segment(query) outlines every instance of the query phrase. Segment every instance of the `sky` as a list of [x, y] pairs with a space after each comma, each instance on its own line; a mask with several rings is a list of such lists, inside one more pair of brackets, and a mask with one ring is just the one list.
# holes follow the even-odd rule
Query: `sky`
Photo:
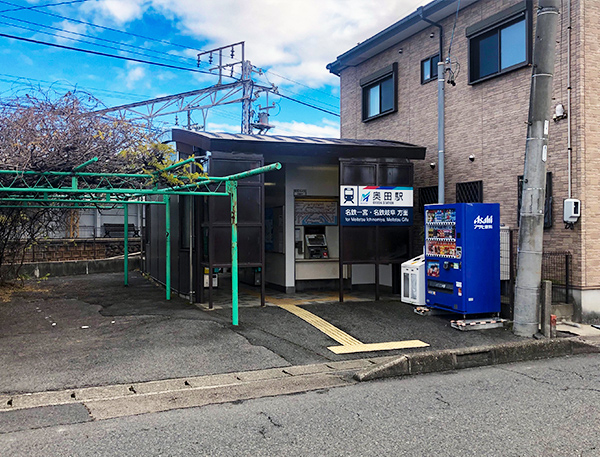
[[[23, 96], [34, 87], [60, 94], [73, 90], [89, 93], [99, 100], [102, 106], [111, 107], [209, 87], [219, 82], [205, 54], [198, 67], [197, 57], [200, 52], [245, 41], [245, 58], [253, 65], [252, 79], [258, 84], [266, 86], [276, 85], [282, 97], [269, 94], [268, 106], [275, 102], [268, 122], [275, 127], [268, 134], [294, 136], [339, 137], [339, 78], [328, 71], [326, 65], [348, 50], [426, 4], [431, 0], [66, 0], [0, 0], [0, 34], [37, 41], [25, 41], [0, 35], [0, 98]], [[192, 123], [209, 131], [240, 133], [241, 103], [212, 107], [205, 121], [199, 111], [192, 113]], [[160, 130], [187, 124], [187, 115], [157, 117], [154, 127]], [[120, 57], [120, 59], [50, 46], [50, 44], [87, 50]], [[233, 60], [226, 51], [224, 64], [241, 60], [240, 47], [236, 47]], [[251, 104], [255, 112], [267, 103], [264, 93]], [[226, 70], [223, 83], [234, 82]], [[240, 69], [239, 65], [233, 67], [234, 77], [239, 77]], [[134, 61], [130, 59], [157, 63], [163, 66]]]

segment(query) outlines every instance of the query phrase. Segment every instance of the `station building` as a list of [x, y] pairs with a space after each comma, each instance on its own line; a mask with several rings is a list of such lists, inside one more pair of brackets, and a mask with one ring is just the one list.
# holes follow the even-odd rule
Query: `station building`
[[[332, 139], [198, 132], [174, 128], [171, 139], [181, 160], [194, 155], [209, 176], [228, 176], [277, 162], [283, 164], [281, 169], [238, 181], [238, 241], [240, 277], [245, 283], [261, 286], [263, 301], [265, 286], [288, 293], [312, 290], [342, 291], [354, 285], [373, 284], [378, 295], [380, 285], [400, 293], [400, 264], [413, 256], [412, 210], [413, 162], [425, 159], [425, 148], [396, 140]], [[171, 209], [171, 283], [176, 292], [187, 296], [192, 291], [196, 302], [211, 303], [213, 287], [212, 273], [231, 267], [231, 217], [230, 199], [226, 197], [175, 196]], [[407, 198], [401, 221], [388, 224], [345, 225], [341, 219], [341, 207], [349, 202], [340, 201], [340, 188], [345, 185], [350, 191], [362, 187], [396, 189], [399, 198]], [[144, 236], [145, 270], [164, 283], [166, 274], [165, 208], [147, 206], [146, 211], [146, 232]], [[382, 218], [394, 219], [391, 208]]]

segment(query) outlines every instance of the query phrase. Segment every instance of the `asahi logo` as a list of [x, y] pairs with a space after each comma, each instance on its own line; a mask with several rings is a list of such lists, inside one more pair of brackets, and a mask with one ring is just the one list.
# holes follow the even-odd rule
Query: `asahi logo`
[[492, 229], [493, 227], [493, 217], [492, 215], [488, 215], [484, 218], [480, 215], [478, 215], [474, 220], [474, 228], [477, 229]]
[[475, 224], [492, 224], [493, 222], [493, 216], [491, 215], [489, 215], [484, 218], [483, 218], [479, 215], [475, 218], [474, 223]]

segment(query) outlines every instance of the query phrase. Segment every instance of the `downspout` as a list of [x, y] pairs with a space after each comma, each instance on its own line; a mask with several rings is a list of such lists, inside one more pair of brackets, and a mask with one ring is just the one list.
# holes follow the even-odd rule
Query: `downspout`
[[422, 20], [434, 26], [438, 27], [439, 31], [439, 45], [438, 80], [438, 203], [442, 204], [445, 203], [445, 172], [444, 168], [445, 156], [445, 114], [444, 99], [445, 65], [443, 55], [443, 28], [441, 24], [432, 21], [424, 16], [423, 7], [419, 7], [418, 11]]
[[571, 110], [571, 35], [572, 31], [571, 16], [571, 1], [567, 0], [567, 6], [568, 10], [567, 17], [568, 26], [567, 28], [568, 32], [567, 43], [567, 128], [568, 130], [567, 137], [568, 169], [568, 198], [572, 199], [572, 146], [571, 119], [572, 115]]

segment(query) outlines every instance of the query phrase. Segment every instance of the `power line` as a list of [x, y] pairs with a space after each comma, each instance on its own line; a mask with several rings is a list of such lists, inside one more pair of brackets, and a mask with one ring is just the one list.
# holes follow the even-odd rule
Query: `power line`
[[[0, 33], [0, 36], [17, 40], [38, 44], [85, 53], [95, 55], [133, 62], [141, 63], [168, 68], [193, 72], [207, 74], [214, 76], [214, 74], [208, 71], [200, 70], [193, 68], [182, 67], [156, 62], [149, 61], [127, 57], [110, 54], [73, 47], [26, 38], [2, 33]], [[224, 75], [225, 77], [229, 76]]]
[[127, 52], [131, 54], [139, 55], [152, 58], [158, 58], [159, 60], [181, 64], [182, 62], [162, 57], [158, 57], [137, 51], [130, 50], [126, 50], [116, 47], [90, 41], [69, 37], [54, 33], [41, 30], [38, 30], [23, 26], [0, 21], [0, 24], [2, 24], [21, 29], [30, 31], [36, 33], [41, 33], [60, 38], [77, 42], [114, 50], [119, 51]]
[[[140, 38], [151, 41], [162, 43], [181, 48], [188, 50], [203, 52], [203, 50], [194, 49], [186, 45], [171, 42], [142, 35], [136, 34], [132, 32], [126, 32], [118, 29], [112, 28], [89, 22], [79, 20], [56, 14], [38, 10], [31, 10], [37, 13], [59, 18], [72, 22], [90, 26], [123, 34]], [[4, 0], [0, 0], [0, 3], [16, 6], [16, 5], [10, 2]]]
[[[39, 8], [44, 8], [53, 6], [70, 5], [68, 4], [81, 3], [86, 2], [91, 0], [72, 0], [70, 1], [65, 1], [58, 3], [45, 4], [41, 5], [36, 5], [25, 7], [18, 7], [13, 9], [1, 10], [0, 9], [0, 13], [17, 11], [26, 10], [31, 10]], [[9, 4], [11, 3], [5, 2], [1, 2]]]
[[[328, 106], [332, 108], [338, 109], [340, 107], [313, 98], [305, 95], [302, 95], [296, 92], [289, 90], [292, 94], [296, 95], [309, 100]], [[268, 83], [272, 85], [273, 86], [275, 86], [269, 79], [265, 73], [264, 72], [260, 75], [264, 76]], [[308, 87], [310, 86], [305, 86]]]
[[98, 92], [102, 92], [122, 98], [125, 97], [144, 99], [153, 97], [149, 95], [134, 94], [126, 92], [112, 91], [112, 90], [81, 86], [71, 83], [68, 81], [50, 81], [31, 78], [7, 74], [0, 73], [0, 77], [9, 78], [13, 78], [13, 80], [3, 79], [1, 80], [5, 82], [25, 86], [31, 86], [33, 82], [38, 84], [42, 83], [45, 84], [49, 87], [56, 85], [77, 90], [78, 86], [82, 90], [89, 92], [93, 91]]
[[[100, 52], [67, 46], [36, 40], [26, 38], [7, 34], [0, 33], [0, 36], [17, 40], [63, 49], [76, 51], [94, 55], [113, 58], [121, 60], [130, 61], [168, 68], [213, 75], [211, 72], [190, 68], [181, 67], [172, 65], [132, 58], [123, 56], [119, 56]], [[340, 114], [331, 111], [293, 98], [279, 93], [280, 97], [297, 103], [326, 113], [335, 116], [340, 117]]]
[[287, 92], [305, 99], [310, 101], [315, 102], [330, 108], [339, 109], [339, 105], [333, 105], [314, 98], [292, 91], [288, 89], [286, 89], [286, 93]]
[[[163, 51], [157, 51], [147, 48], [130, 44], [93, 36], [63, 29], [39, 23], [11, 17], [6, 15], [0, 15], [0, 16], [10, 20], [44, 28], [74, 35], [93, 39], [99, 41], [107, 42], [121, 46], [148, 51], [161, 56], [165, 54]], [[196, 64], [196, 58], [188, 58], [180, 56], [173, 56], [182, 61], [188, 61], [193, 60]], [[40, 30], [24, 29], [43, 33], [47, 33]], [[5, 23], [5, 24], [16, 27], [16, 25]], [[60, 36], [63, 38], [68, 39], [68, 37]], [[99, 44], [94, 43], [92, 44], [100, 46]], [[125, 51], [129, 53], [133, 51]], [[169, 59], [163, 59], [164, 60], [171, 60]], [[58, 34], [53, 36], [59, 36]], [[146, 55], [145, 53], [140, 55]], [[86, 41], [80, 40], [82, 42]]]
[[322, 93], [332, 98], [339, 100], [339, 97], [322, 90], [314, 88], [311, 87], [303, 83], [296, 81], [284, 76], [274, 72], [270, 69], [269, 70], [259, 69], [260, 70], [264, 73], [269, 73], [273, 75], [301, 86], [308, 88], [308, 89]]
[[279, 93], [275, 94], [283, 98], [300, 104], [309, 107], [326, 113], [332, 115], [339, 117], [340, 117], [340, 114], [333, 112], [317, 106], [307, 103]]

